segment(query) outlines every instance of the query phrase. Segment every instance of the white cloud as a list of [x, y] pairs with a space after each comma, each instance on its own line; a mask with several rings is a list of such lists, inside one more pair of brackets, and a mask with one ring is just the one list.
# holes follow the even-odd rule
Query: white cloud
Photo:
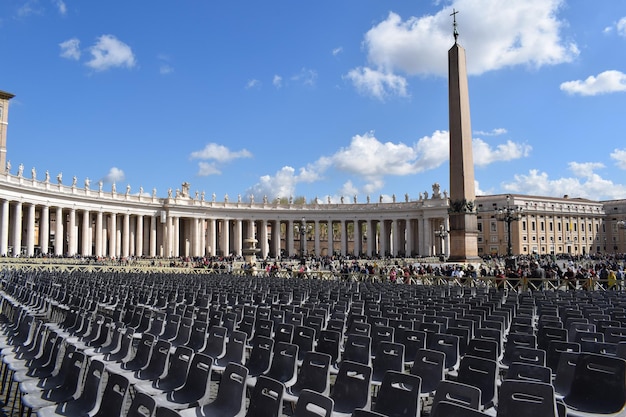
[[[557, 18], [557, 14], [564, 0], [508, 0], [504, 8], [501, 0], [455, 0], [436, 14], [405, 19], [391, 11], [386, 19], [375, 25], [364, 35], [363, 45], [369, 63], [368, 67], [382, 74], [430, 75], [447, 76], [447, 51], [453, 43], [450, 14], [453, 8], [462, 11], [457, 18], [459, 22], [460, 41], [469, 51], [467, 59], [469, 74], [479, 74], [513, 66], [524, 65], [536, 68], [546, 65], [553, 65], [572, 61], [579, 53], [577, 46], [561, 38], [560, 30], [564, 23]], [[358, 81], [366, 73], [361, 67], [351, 71], [350, 79]], [[361, 88], [368, 85], [355, 85]]]
[[58, 12], [62, 15], [66, 15], [67, 11], [67, 7], [64, 1], [62, 0], [55, 0], [54, 3], [57, 8]]
[[274, 75], [272, 82], [273, 84], [276, 88], [281, 88], [282, 86], [282, 77], [278, 75]]
[[618, 22], [616, 25], [616, 28], [619, 35], [626, 37], [626, 17], [622, 17]]
[[250, 79], [246, 84], [246, 89], [251, 89], [256, 87], [260, 87], [260, 81], [256, 79]]
[[485, 136], [497, 136], [502, 135], [508, 133], [506, 128], [495, 128], [490, 131], [484, 131], [480, 130], [478, 131], [474, 131], [474, 135]]
[[124, 171], [116, 167], [112, 167], [109, 171], [109, 173], [105, 175], [101, 180], [105, 183], [115, 183], [124, 181], [125, 177]]
[[380, 100], [384, 100], [387, 96], [398, 96], [405, 97], [408, 95], [406, 90], [407, 86], [407, 82], [404, 77], [390, 73], [380, 71], [366, 67], [359, 67], [349, 71], [344, 77], [349, 79], [355, 87], [361, 94], [371, 96]]
[[601, 73], [596, 76], [590, 76], [584, 80], [578, 80], [563, 82], [559, 88], [569, 94], [578, 94], [584, 96], [595, 96], [595, 95], [626, 91], [626, 74], [615, 70], [609, 70]]
[[296, 184], [300, 182], [306, 182], [301, 176], [297, 175], [295, 169], [289, 166], [285, 166], [273, 175], [265, 175], [260, 178], [258, 183], [254, 185], [247, 190], [248, 195], [252, 194], [259, 197], [268, 196], [268, 200], [273, 200], [276, 198], [285, 198], [294, 197]]
[[503, 144], [498, 144], [494, 149], [489, 144], [478, 138], [474, 138], [473, 141], [473, 157], [475, 165], [480, 166], [485, 166], [495, 162], [506, 161], [527, 157], [532, 149], [531, 145], [515, 143], [510, 140]]
[[81, 56], [80, 43], [79, 39], [75, 38], [71, 38], [59, 44], [61, 51], [61, 57], [73, 60], [79, 60]]
[[[272, 187], [282, 190], [286, 188], [294, 189], [298, 183], [319, 181], [330, 170], [336, 171], [350, 177], [338, 191], [340, 195], [349, 196], [356, 194], [374, 194], [383, 188], [386, 177], [413, 175], [439, 167], [449, 159], [449, 135], [447, 131], [435, 131], [432, 135], [420, 138], [416, 143], [409, 145], [403, 143], [383, 142], [379, 141], [372, 132], [354, 136], [349, 145], [328, 156], [323, 156], [313, 163], [301, 169], [297, 176], [294, 169], [289, 167], [293, 173], [290, 177], [282, 170], [274, 176], [264, 176], [259, 184], [255, 185], [253, 189], [266, 191], [266, 194], [277, 194], [268, 190]], [[507, 161], [528, 156], [531, 147], [525, 144], [519, 144], [509, 141], [494, 148], [480, 139], [475, 139], [473, 145], [475, 163], [482, 166], [501, 161]], [[355, 186], [353, 179], [357, 179], [363, 183]], [[288, 179], [288, 186], [284, 185]]]
[[314, 86], [318, 76], [316, 71], [306, 68], [302, 68], [299, 73], [296, 74], [291, 77], [292, 81], [300, 82], [305, 85], [310, 86]]
[[37, 0], [28, 0], [21, 5], [17, 10], [17, 16], [20, 18], [25, 18], [34, 15], [43, 15], [43, 10], [39, 4]]
[[626, 186], [603, 178], [594, 171], [605, 167], [600, 163], [584, 163], [570, 162], [569, 167], [574, 176], [555, 179], [550, 179], [547, 173], [532, 168], [527, 175], [515, 175], [513, 182], [503, 184], [503, 188], [510, 192], [534, 195], [541, 195], [559, 197], [566, 195], [597, 200], [626, 198]]
[[621, 169], [626, 170], [626, 149], [615, 149], [610, 155], [611, 159], [615, 160], [616, 165]]
[[220, 162], [229, 162], [235, 159], [252, 157], [252, 154], [248, 150], [244, 149], [233, 152], [226, 147], [215, 143], [208, 143], [203, 150], [191, 152], [190, 158], [195, 159], [214, 160]]
[[198, 177], [199, 176], [221, 175], [221, 171], [216, 167], [215, 163], [206, 162], [201, 160], [198, 164], [199, 169], [197, 173]]
[[338, 48], [334, 48], [331, 53], [332, 53], [333, 56], [336, 56], [342, 53], [343, 52], [343, 48], [341, 47], [336, 47]]
[[85, 64], [97, 71], [103, 71], [111, 68], [124, 67], [131, 68], [136, 65], [136, 60], [131, 48], [129, 46], [112, 35], [101, 35], [95, 44], [89, 48], [93, 58]]
[[227, 163], [239, 158], [251, 158], [252, 154], [248, 150], [244, 149], [237, 151], [232, 151], [225, 146], [214, 143], [208, 143], [203, 150], [193, 151], [190, 155], [190, 159], [198, 159], [203, 160], [198, 163], [199, 170], [196, 175], [201, 176], [218, 175], [222, 173], [216, 164], [220, 163]]
[[157, 58], [159, 62], [159, 72], [161, 75], [165, 75], [170, 74], [174, 72], [174, 68], [170, 65], [170, 58], [168, 55], [162, 54], [158, 54]]

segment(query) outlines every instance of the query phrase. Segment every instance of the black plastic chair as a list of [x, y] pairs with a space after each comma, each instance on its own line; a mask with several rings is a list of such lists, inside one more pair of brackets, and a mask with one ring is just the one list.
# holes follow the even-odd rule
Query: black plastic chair
[[298, 346], [299, 349], [298, 360], [302, 361], [305, 352], [312, 351], [314, 350], [315, 340], [316, 334], [314, 329], [310, 327], [304, 326], [295, 326], [292, 339], [292, 343]]
[[209, 416], [216, 417], [236, 417], [244, 415], [246, 410], [245, 405], [246, 398], [245, 394], [248, 371], [244, 366], [234, 363], [229, 363], [226, 367], [221, 377], [217, 394], [215, 400], [206, 404], [180, 411], [181, 417]]
[[125, 417], [153, 417], [156, 407], [156, 403], [154, 399], [150, 396], [146, 394], [140, 392], [136, 392], [127, 412]]
[[554, 392], [554, 389], [551, 384], [547, 383], [512, 380], [505, 380], [500, 387], [497, 412], [497, 417], [558, 417], [557, 409]]
[[[246, 334], [243, 332], [233, 331], [228, 338], [228, 342], [227, 342], [224, 355], [220, 357], [218, 357], [214, 363], [213, 370], [219, 373], [223, 372], [228, 364], [232, 362], [240, 364], [244, 364], [246, 341]], [[227, 333], [227, 329], [223, 327], [225, 336]]]
[[415, 375], [392, 371], [387, 371], [385, 374], [377, 396], [373, 411], [378, 412], [389, 417], [418, 417], [420, 413], [420, 404], [421, 378]]
[[343, 360], [342, 361], [334, 384], [332, 388], [330, 396], [334, 403], [333, 415], [340, 416], [350, 416], [355, 409], [370, 409], [371, 399], [370, 391], [372, 370], [370, 366], [355, 362]]
[[436, 409], [431, 413], [430, 417], [489, 417], [489, 414], [484, 413], [475, 409], [468, 407], [452, 402], [447, 401], [443, 401], [438, 404]]
[[355, 333], [352, 333], [348, 335], [344, 348], [341, 361], [349, 361], [361, 363], [369, 366], [371, 363], [371, 337]]
[[480, 401], [481, 393], [479, 388], [466, 384], [455, 381], [445, 380], [440, 382], [434, 395], [431, 407], [431, 415], [436, 413], [436, 409], [439, 403], [446, 401], [454, 403], [477, 410], [480, 408]]
[[441, 333], [431, 334], [427, 339], [426, 347], [431, 350], [442, 351], [445, 355], [445, 361], [444, 365], [447, 372], [456, 371], [459, 365], [459, 337], [454, 335]]
[[185, 381], [183, 385], [175, 389], [155, 397], [158, 407], [164, 407], [178, 410], [193, 407], [207, 403], [210, 395], [211, 368], [213, 361], [212, 357], [199, 353], [195, 353], [191, 361]]
[[384, 379], [386, 372], [393, 371], [402, 372], [404, 368], [404, 344], [382, 341], [378, 343], [376, 350], [376, 354], [373, 360], [372, 385], [377, 386], [381, 385]]
[[137, 382], [135, 386], [138, 390], [147, 394], [155, 396], [167, 392], [172, 391], [184, 385], [186, 380], [193, 353], [191, 349], [180, 345], [169, 357], [168, 367], [165, 375], [154, 381]]
[[292, 386], [287, 388], [284, 396], [284, 400], [293, 403], [299, 400], [299, 397], [304, 390], [314, 391], [327, 396], [330, 392], [330, 366], [331, 358], [328, 354], [317, 352], [306, 352], [299, 370], [296, 382]]
[[321, 331], [319, 335], [315, 349], [316, 352], [328, 354], [331, 358], [331, 368], [339, 369], [337, 365], [340, 356], [341, 340], [342, 336], [340, 332], [326, 329]]
[[284, 388], [283, 384], [268, 377], [260, 376], [250, 396], [250, 401], [245, 417], [280, 417], [282, 409], [282, 400], [284, 392]]
[[86, 414], [95, 407], [104, 372], [104, 363], [93, 359], [89, 364], [79, 395], [70, 400], [42, 408], [37, 411], [38, 417], [67, 416], [80, 416]]
[[134, 356], [129, 360], [124, 362], [111, 364], [107, 364], [107, 370], [114, 373], [124, 373], [131, 374], [143, 368], [148, 365], [152, 352], [153, 347], [155, 344], [155, 336], [147, 333], [143, 333]]
[[274, 326], [275, 330], [274, 333], [274, 339], [276, 343], [281, 342], [291, 343], [292, 341], [294, 330], [294, 325], [290, 323], [284, 323], [275, 323]]
[[502, 380], [510, 379], [533, 382], [537, 382], [552, 383], [552, 374], [550, 368], [542, 366], [519, 362], [512, 362], [509, 366]]
[[487, 409], [491, 408], [497, 404], [497, 388], [498, 366], [497, 362], [492, 360], [470, 356], [466, 355], [461, 361], [459, 368], [457, 381], [466, 384], [475, 386], [481, 390], [481, 409]]
[[249, 372], [249, 377], [257, 377], [265, 373], [269, 368], [271, 363], [272, 351], [274, 346], [274, 342], [271, 338], [260, 337], [256, 338], [256, 342], [245, 365]]
[[189, 339], [185, 345], [190, 348], [195, 352], [202, 351], [206, 343], [207, 334], [208, 328], [208, 322], [198, 320], [194, 320], [193, 322]]
[[410, 371], [411, 374], [419, 376], [422, 380], [421, 389], [421, 397], [427, 397], [433, 394], [441, 381], [444, 380], [445, 362], [445, 354], [439, 351], [435, 351], [428, 349], [420, 349], [417, 353]]
[[226, 351], [226, 337], [227, 329], [223, 327], [219, 326], [214, 326], [207, 330], [206, 341], [204, 347], [200, 352], [213, 358], [216, 360], [224, 355]]
[[153, 347], [148, 364], [144, 367], [138, 370], [132, 375], [126, 375], [131, 385], [133, 385], [140, 381], [153, 381], [162, 376], [165, 371], [165, 367], [166, 367], [171, 348], [171, 342], [164, 340], [157, 340]]
[[318, 392], [305, 389], [300, 392], [293, 414], [294, 417], [331, 417], [334, 406], [334, 401], [329, 397]]

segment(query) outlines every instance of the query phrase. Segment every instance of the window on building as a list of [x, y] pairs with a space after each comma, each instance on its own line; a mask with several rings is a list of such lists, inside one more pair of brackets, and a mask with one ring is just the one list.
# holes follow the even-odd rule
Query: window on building
[[557, 224], [557, 231], [560, 232], [562, 231], [562, 226], [560, 222], [558, 223]]
[[534, 220], [532, 221], [531, 222], [531, 231], [534, 231], [532, 232], [536, 231], [536, 224]]
[[540, 224], [540, 229], [542, 232], [545, 231], [545, 225], [544, 221], [541, 221]]
[[553, 230], [553, 223], [551, 220], [549, 223], [549, 231], [552, 232]]
[[495, 222], [491, 222], [490, 229], [491, 227], [491, 232], [497, 232], [497, 223]]
[[483, 222], [480, 222], [477, 224], [478, 230], [481, 234], [483, 230], [482, 223]]
[[522, 230], [525, 231], [527, 230], [526, 221], [522, 221]]

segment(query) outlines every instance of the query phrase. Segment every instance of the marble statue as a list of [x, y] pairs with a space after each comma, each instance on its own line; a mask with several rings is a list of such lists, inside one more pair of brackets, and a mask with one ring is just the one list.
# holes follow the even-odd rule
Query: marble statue
[[353, 200], [354, 204], [357, 204], [357, 197], [356, 193], [353, 197]]
[[111, 187], [111, 191], [112, 193], [116, 193], [116, 184], [117, 183], [113, 182]]
[[9, 172], [10, 172], [12, 165], [11, 166], [11, 162], [9, 159], [6, 164], [6, 171]]
[[101, 192], [103, 191], [103, 182], [101, 179], [98, 183], [98, 187], [100, 193]]
[[405, 202], [409, 203], [407, 202], [409, 202], [409, 194], [407, 193], [405, 193]]
[[342, 204], [344, 204], [344, 198], [343, 194], [340, 198], [341, 205]]
[[156, 188], [153, 188], [152, 191], [152, 197], [155, 198], [157, 197], [157, 192]]
[[366, 197], [366, 201], [369, 205], [370, 201], [370, 198], [369, 193]]
[[77, 183], [77, 177], [75, 176], [73, 176], [72, 181], [72, 187], [76, 187]]
[[131, 190], [131, 186], [128, 184], [126, 187], [126, 195], [129, 195]]
[[379, 203], [382, 203], [383, 201], [383, 195], [380, 195], [379, 198]]
[[50, 175], [48, 170], [46, 170], [45, 175], [45, 182], [48, 183], [49, 183], [50, 179]]
[[216, 202], [216, 194], [214, 193], [212, 193], [212, 202]]
[[392, 194], [392, 202], [395, 203], [396, 203], [396, 195], [394, 194]]
[[228, 203], [229, 199], [229, 198], [228, 194], [225, 194], [224, 198], [224, 202], [227, 203]]
[[263, 203], [266, 204], [268, 203], [268, 199], [267, 195], [264, 195], [263, 198]]
[[17, 175], [18, 177], [22, 177], [23, 175], [24, 166], [25, 165], [21, 164], [18, 166], [18, 170]]
[[61, 184], [62, 182], [62, 172], [60, 172], [57, 176], [56, 178], [58, 183]]
[[242, 199], [241, 194], [238, 194], [237, 201], [239, 203], [241, 203]]
[[84, 182], [84, 186], [87, 191], [90, 187], [90, 181], [88, 177], [86, 178], [85, 178]]
[[142, 196], [144, 191], [143, 187], [141, 185], [139, 188], [139, 196]]
[[31, 177], [34, 181], [36, 178], [36, 170], [34, 166], [31, 170]]
[[440, 192], [440, 187], [439, 183], [435, 183], [432, 185], [432, 189], [433, 193], [432, 198], [439, 198], [441, 197]]
[[167, 195], [168, 193], [168, 198], [172, 198], [173, 192], [172, 193], [172, 188], [170, 188], [172, 187], [168, 188]]

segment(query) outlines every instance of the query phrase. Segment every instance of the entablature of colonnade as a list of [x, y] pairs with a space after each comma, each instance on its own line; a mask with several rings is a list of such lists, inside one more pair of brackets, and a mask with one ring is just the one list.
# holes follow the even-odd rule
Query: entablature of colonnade
[[216, 201], [214, 195], [211, 201], [205, 200], [205, 196], [196, 192], [192, 197], [189, 192], [189, 184], [183, 184], [183, 190], [175, 193], [168, 192], [168, 198], [158, 198], [154, 189], [151, 194], [146, 193], [140, 188], [139, 193], [132, 193], [129, 186], [122, 193], [118, 193], [113, 185], [110, 191], [105, 191], [101, 182], [97, 185], [98, 189], [92, 189], [87, 179], [81, 188], [74, 177], [71, 185], [64, 185], [58, 177], [56, 183], [51, 182], [48, 173], [43, 181], [36, 179], [36, 174], [32, 172], [32, 178], [25, 178], [21, 167], [16, 176], [8, 172], [0, 177], [0, 197], [7, 200], [46, 206], [121, 213], [125, 212], [138, 215], [164, 215], [184, 217], [234, 219], [262, 219], [288, 221], [299, 221], [304, 218], [308, 221], [372, 220], [387, 219], [447, 217], [448, 199], [446, 194], [433, 193], [430, 197], [425, 193], [420, 193], [418, 199], [410, 200], [408, 195], [401, 201], [383, 202], [382, 198], [377, 201], [355, 202], [323, 203], [318, 200], [308, 203], [282, 202], [278, 199], [271, 202], [266, 199], [258, 202], [250, 201]]

